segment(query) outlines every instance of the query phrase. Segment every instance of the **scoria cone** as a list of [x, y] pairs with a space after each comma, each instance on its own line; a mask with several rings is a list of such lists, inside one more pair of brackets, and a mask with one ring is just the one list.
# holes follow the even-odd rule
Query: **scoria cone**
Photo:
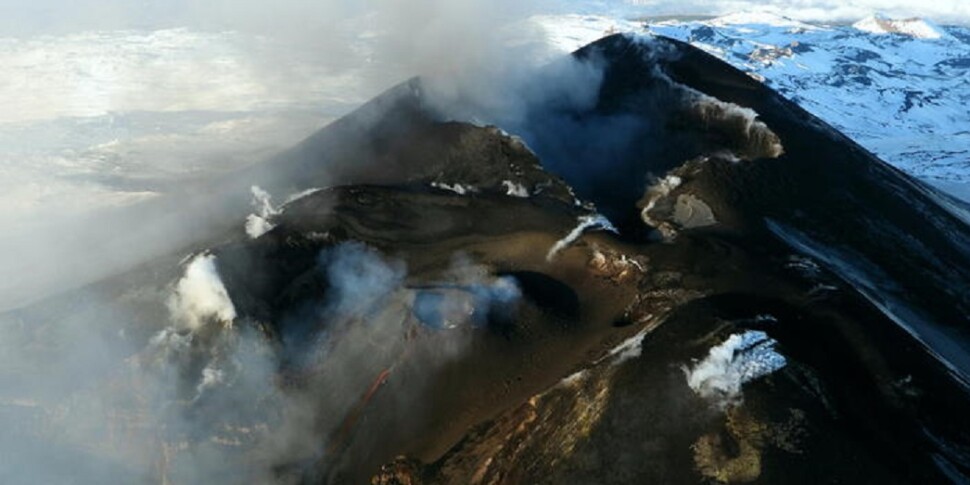
[[[232, 325], [208, 326], [204, 333], [168, 332], [164, 353], [158, 344], [136, 354], [141, 362], [170, 361], [182, 393], [171, 409], [200, 418], [190, 430], [168, 425], [159, 438], [165, 458], [152, 469], [170, 478], [201, 449], [212, 455], [210, 480], [324, 483], [798, 483], [840, 482], [925, 483], [967, 480], [970, 418], [968, 335], [970, 236], [965, 207], [891, 168], [817, 119], [739, 71], [687, 45], [666, 39], [611, 36], [576, 52], [576, 60], [600, 71], [594, 104], [581, 106], [554, 99], [528, 105], [524, 116], [500, 130], [457, 121], [431, 103], [420, 79], [399, 86], [269, 163], [235, 175], [225, 184], [244, 190], [254, 182], [278, 194], [322, 186], [271, 212], [268, 231], [252, 240], [242, 228], [202, 243], [234, 308]], [[174, 260], [162, 260], [88, 289], [89, 294], [117, 295], [132, 287], [164, 289], [176, 279]], [[138, 315], [129, 328], [150, 336], [165, 317], [164, 301], [146, 297], [123, 300]], [[271, 375], [251, 400], [244, 379], [253, 354], [267, 358]], [[57, 319], [76, 309], [64, 299], [21, 311], [17, 317]]]

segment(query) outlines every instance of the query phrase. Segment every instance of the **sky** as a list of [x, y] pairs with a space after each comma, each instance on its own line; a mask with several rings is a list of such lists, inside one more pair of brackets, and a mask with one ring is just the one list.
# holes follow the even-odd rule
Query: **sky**
[[[448, 2], [395, 2], [388, 0], [353, 1], [349, 0], [281, 0], [275, 1], [257, 0], [212, 0], [204, 2], [179, 0], [0, 0], [0, 35], [18, 35], [44, 33], [64, 33], [88, 30], [117, 29], [154, 29], [185, 26], [206, 30], [246, 30], [282, 33], [313, 31], [317, 34], [325, 34], [321, 29], [333, 28], [333, 20], [347, 17], [372, 8], [395, 4], [408, 5], [446, 5]], [[876, 12], [896, 17], [925, 16], [942, 23], [970, 24], [970, 2], [963, 0], [916, 1], [912, 0], [525, 0], [521, 2], [498, 2], [499, 6], [506, 9], [511, 5], [542, 11], [580, 11], [584, 13], [615, 12], [648, 15], [690, 14], [699, 15], [715, 15], [746, 10], [765, 10], [803, 20], [836, 21], [856, 20]]]

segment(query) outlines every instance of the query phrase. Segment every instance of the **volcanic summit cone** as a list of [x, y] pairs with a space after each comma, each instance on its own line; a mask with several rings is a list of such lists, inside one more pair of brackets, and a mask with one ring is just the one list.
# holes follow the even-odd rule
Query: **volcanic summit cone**
[[[211, 477], [242, 482], [257, 477], [287, 483], [829, 483], [934, 483], [970, 480], [970, 229], [967, 208], [894, 169], [758, 81], [693, 47], [667, 39], [615, 35], [575, 52], [575, 60], [602, 71], [594, 103], [578, 106], [553, 100], [528, 106], [518, 125], [499, 128], [454, 121], [431, 103], [419, 78], [398, 86], [269, 162], [235, 175], [226, 184], [259, 185], [277, 194], [317, 188], [279, 208], [266, 232], [251, 239], [241, 230], [213, 237], [205, 248], [233, 305], [231, 325], [178, 330], [191, 339], [187, 358], [175, 361], [187, 395], [177, 413], [232, 408], [188, 434], [168, 427], [161, 446], [174, 457], [154, 469], [161, 473], [197, 448], [217, 446], [221, 462]], [[249, 332], [263, 344], [273, 368], [266, 401], [206, 398], [199, 382], [226, 357], [214, 350], [227, 336]], [[115, 298], [133, 285], [168, 289], [178, 275], [168, 259], [16, 314], [53, 320], [77, 311], [84, 292]], [[151, 336], [175, 303], [144, 297], [118, 303], [135, 315], [128, 330]], [[212, 444], [214, 433], [247, 435]]]

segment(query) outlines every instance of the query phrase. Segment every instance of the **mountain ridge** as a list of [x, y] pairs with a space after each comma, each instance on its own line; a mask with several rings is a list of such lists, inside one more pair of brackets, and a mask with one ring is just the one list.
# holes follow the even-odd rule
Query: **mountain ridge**
[[[771, 88], [695, 47], [671, 38], [615, 35], [582, 48], [572, 59], [599, 70], [591, 103], [531, 102], [517, 124], [495, 128], [451, 119], [427, 99], [420, 80], [407, 81], [259, 167], [242, 170], [225, 179], [215, 192], [235, 194], [256, 183], [275, 194], [300, 193], [281, 207], [263, 211], [265, 231], [245, 231], [243, 220], [194, 246], [191, 255], [164, 258], [64, 298], [2, 315], [6, 360], [28, 351], [33, 365], [71, 366], [55, 395], [21, 381], [1, 407], [52, 425], [17, 431], [37, 443], [51, 438], [44, 430], [67, 428], [108, 475], [122, 466], [147, 480], [402, 483], [723, 482], [814, 483], [831, 477], [918, 483], [966, 479], [970, 462], [960, 451], [967, 445], [970, 314], [970, 227], [936, 190], [894, 168]], [[89, 346], [99, 352], [92, 374], [80, 379], [82, 354]], [[551, 79], [539, 72], [531, 81], [548, 88]], [[51, 332], [61, 345], [43, 345]], [[84, 413], [102, 404], [107, 413]]]

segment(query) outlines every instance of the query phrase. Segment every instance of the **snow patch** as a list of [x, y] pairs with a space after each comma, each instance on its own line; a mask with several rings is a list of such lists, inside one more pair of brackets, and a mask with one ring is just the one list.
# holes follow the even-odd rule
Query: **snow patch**
[[515, 183], [511, 181], [506, 180], [501, 183], [503, 187], [506, 191], [506, 195], [515, 197], [526, 198], [530, 196], [529, 190], [523, 185], [519, 183]]
[[593, 229], [601, 229], [616, 233], [619, 232], [606, 217], [600, 214], [582, 215], [578, 220], [578, 225], [568, 234], [563, 238], [556, 242], [547, 254], [546, 259], [550, 262], [554, 259], [555, 255], [576, 241], [585, 231]]
[[472, 186], [468, 185], [463, 185], [459, 183], [451, 184], [440, 182], [432, 182], [430, 185], [435, 188], [436, 188], [453, 192], [459, 195], [465, 195], [471, 193], [477, 193], [478, 189]]
[[765, 25], [775, 27], [786, 27], [810, 30], [818, 29], [815, 26], [773, 13], [767, 12], [739, 12], [718, 17], [708, 21], [709, 24], [717, 26], [750, 25]]
[[691, 367], [684, 365], [683, 369], [689, 386], [698, 396], [710, 401], [717, 407], [721, 409], [738, 404], [742, 401], [742, 386], [746, 383], [777, 371], [784, 367], [787, 363], [786, 359], [773, 348], [778, 343], [761, 331], [747, 331], [743, 333], [731, 335], [725, 342], [710, 349], [708, 356]]
[[925, 20], [920, 18], [898, 19], [892, 19], [877, 15], [873, 15], [853, 24], [853, 28], [866, 32], [877, 34], [897, 34], [904, 35], [919, 39], [940, 39], [946, 35], [942, 29]]

